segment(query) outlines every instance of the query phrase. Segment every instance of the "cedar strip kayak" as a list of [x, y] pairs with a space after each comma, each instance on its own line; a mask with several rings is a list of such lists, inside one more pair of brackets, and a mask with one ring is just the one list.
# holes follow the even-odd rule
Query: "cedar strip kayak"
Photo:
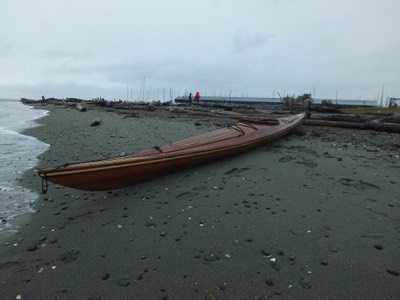
[[46, 193], [47, 181], [61, 185], [81, 190], [98, 191], [116, 189], [136, 184], [182, 168], [237, 154], [251, 149], [281, 137], [288, 134], [301, 124], [305, 117], [305, 113], [295, 115], [281, 116], [272, 118], [244, 121], [207, 133], [158, 147], [123, 156], [100, 160], [68, 164], [39, 170], [38, 173], [45, 183], [41, 186]]

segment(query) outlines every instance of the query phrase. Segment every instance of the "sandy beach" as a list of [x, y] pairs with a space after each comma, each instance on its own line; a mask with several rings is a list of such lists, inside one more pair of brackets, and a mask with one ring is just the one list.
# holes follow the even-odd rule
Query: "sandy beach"
[[[400, 135], [369, 131], [310, 126], [302, 126], [289, 136], [246, 153], [207, 164], [182, 170], [132, 187], [107, 192], [86, 192], [50, 184], [47, 194], [41, 194], [35, 205], [35, 210], [12, 237], [0, 246], [0, 299], [304, 299], [398, 299], [400, 292]], [[119, 114], [106, 109], [90, 108], [85, 112], [59, 106], [47, 106], [51, 113], [38, 121], [42, 126], [29, 129], [24, 132], [51, 145], [50, 150], [40, 155], [40, 168], [72, 162], [106, 158], [149, 148], [213, 130], [233, 121], [208, 117], [196, 117], [160, 110]], [[23, 176], [21, 185], [41, 193], [41, 180], [33, 169]], [[89, 126], [96, 117], [102, 119], [101, 126]]]

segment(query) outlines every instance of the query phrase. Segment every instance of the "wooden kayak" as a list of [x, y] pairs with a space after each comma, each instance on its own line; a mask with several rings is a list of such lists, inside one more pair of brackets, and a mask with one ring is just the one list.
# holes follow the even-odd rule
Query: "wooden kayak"
[[115, 189], [133, 185], [181, 168], [202, 163], [243, 152], [281, 137], [291, 132], [302, 123], [306, 113], [265, 119], [244, 121], [204, 134], [132, 154], [108, 159], [61, 165], [53, 168], [42, 169], [37, 172], [43, 180], [42, 188], [45, 193], [47, 189], [47, 181], [77, 189], [95, 191]]

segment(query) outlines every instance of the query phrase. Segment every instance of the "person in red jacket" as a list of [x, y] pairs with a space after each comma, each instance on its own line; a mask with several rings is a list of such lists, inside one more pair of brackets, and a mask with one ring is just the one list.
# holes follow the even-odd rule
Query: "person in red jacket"
[[197, 91], [194, 98], [195, 101], [199, 101], [200, 99], [200, 95], [198, 91]]

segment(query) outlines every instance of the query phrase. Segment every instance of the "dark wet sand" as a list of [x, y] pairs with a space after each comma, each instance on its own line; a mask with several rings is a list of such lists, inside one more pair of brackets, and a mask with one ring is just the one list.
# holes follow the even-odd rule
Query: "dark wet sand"
[[[304, 126], [289, 136], [245, 154], [177, 172], [136, 186], [108, 192], [84, 192], [50, 184], [48, 194], [40, 196], [35, 207], [37, 211], [8, 241], [0, 245], [0, 299], [259, 299], [272, 298], [295, 299], [397, 299], [400, 294], [400, 135], [365, 131]], [[40, 156], [40, 167], [58, 165], [63, 163], [96, 159], [128, 153], [209, 131], [225, 124], [226, 120], [190, 117], [163, 111], [139, 112], [137, 118], [97, 109], [89, 109], [86, 113], [50, 106], [51, 114], [38, 121], [45, 125], [25, 131], [51, 145], [50, 150]], [[21, 185], [40, 192], [41, 181], [32, 169], [24, 175]], [[89, 127], [90, 122], [98, 117], [102, 119], [101, 127]]]

